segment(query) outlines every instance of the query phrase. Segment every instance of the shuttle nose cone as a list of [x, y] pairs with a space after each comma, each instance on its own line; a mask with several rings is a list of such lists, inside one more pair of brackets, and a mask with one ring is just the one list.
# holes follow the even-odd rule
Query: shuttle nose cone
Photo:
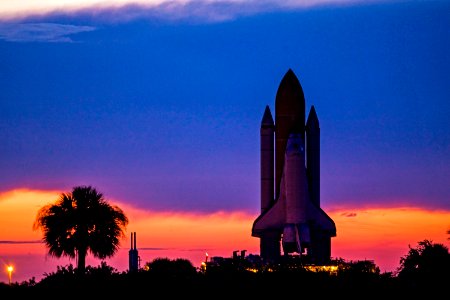
[[303, 90], [297, 77], [291, 69], [289, 69], [283, 78], [278, 88], [275, 103], [276, 124], [284, 123], [283, 125], [282, 131], [286, 133], [291, 132], [304, 132], [305, 120], [305, 102]]
[[270, 111], [270, 109], [268, 105], [267, 105], [265, 109], [263, 117], [261, 122], [261, 126], [272, 127], [274, 127], [274, 123], [272, 115]]
[[319, 127], [319, 123], [317, 115], [315, 110], [314, 105], [312, 105], [308, 117], [306, 124], [306, 128], [310, 129], [318, 129]]

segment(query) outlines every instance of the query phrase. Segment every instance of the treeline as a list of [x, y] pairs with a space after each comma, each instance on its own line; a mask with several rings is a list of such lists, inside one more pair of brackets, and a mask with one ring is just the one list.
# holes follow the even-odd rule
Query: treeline
[[450, 255], [447, 247], [424, 239], [414, 248], [410, 247], [408, 254], [401, 258], [399, 270], [393, 273], [381, 273], [376, 265], [367, 261], [355, 262], [338, 261], [339, 268], [332, 271], [310, 270], [300, 263], [283, 263], [267, 266], [248, 259], [226, 260], [219, 263], [208, 263], [199, 268], [195, 268], [190, 261], [182, 258], [177, 259], [159, 258], [147, 263], [136, 272], [120, 272], [103, 262], [97, 267], [87, 266], [84, 274], [80, 274], [72, 265], [58, 267], [56, 271], [48, 274], [38, 282], [33, 279], [20, 283], [0, 284], [0, 295], [42, 296], [46, 298], [99, 297], [113, 297], [121, 295], [131, 297], [162, 299], [178, 297], [212, 298], [269, 297], [293, 297], [299, 299], [305, 296], [342, 296], [348, 298], [368, 298], [395, 295], [400, 295], [411, 298], [435, 295], [449, 295], [450, 273]]

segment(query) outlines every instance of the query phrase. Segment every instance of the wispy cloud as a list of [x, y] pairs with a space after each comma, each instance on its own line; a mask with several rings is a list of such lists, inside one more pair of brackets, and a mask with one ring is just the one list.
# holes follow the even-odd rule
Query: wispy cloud
[[139, 17], [147, 17], [169, 19], [199, 19], [203, 21], [220, 21], [232, 19], [238, 16], [272, 11], [305, 8], [323, 5], [345, 5], [357, 3], [380, 2], [387, 0], [287, 0], [283, 1], [275, 0], [101, 0], [43, 0], [39, 1], [29, 0], [17, 0], [13, 1], [0, 1], [0, 20], [20, 19], [50, 15], [71, 15], [75, 14], [92, 15], [96, 17], [105, 17], [110, 20], [121, 21]]
[[78, 33], [92, 31], [96, 29], [95, 27], [87, 26], [81, 26], [50, 23], [34, 23], [12, 24], [0, 24], [0, 38], [1, 40], [17, 42], [74, 42], [70, 36]]
[[[209, 249], [201, 248], [184, 248], [166, 247], [139, 247], [139, 251], [166, 251], [173, 250], [190, 252], [207, 251], [211, 249], [207, 248]], [[130, 248], [125, 247], [122, 247], [122, 249], [128, 249]]]
[[43, 243], [42, 241], [38, 240], [24, 240], [20, 241], [8, 240], [0, 240], [0, 244], [38, 244]]
[[340, 215], [346, 217], [356, 217], [357, 215], [357, 213], [351, 212], [344, 212]]
[[146, 251], [154, 251], [169, 250], [173, 248], [157, 247], [140, 247], [139, 250]]

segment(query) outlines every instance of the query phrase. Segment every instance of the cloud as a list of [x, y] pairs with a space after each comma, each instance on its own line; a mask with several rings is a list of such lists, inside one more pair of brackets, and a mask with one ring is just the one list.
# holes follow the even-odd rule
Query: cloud
[[26, 18], [53, 15], [72, 15], [76, 14], [91, 15], [96, 17], [106, 17], [115, 21], [121, 21], [141, 17], [161, 18], [170, 20], [192, 18], [204, 21], [220, 21], [232, 19], [238, 16], [266, 12], [304, 8], [325, 5], [346, 5], [356, 3], [381, 2], [382, 0], [290, 0], [283, 1], [275, 0], [106, 0], [102, 1], [94, 0], [43, 0], [39, 1], [25, 0], [17, 0], [13, 1], [0, 1], [0, 20], [22, 19]]
[[[195, 252], [209, 250], [211, 249], [199, 248], [192, 248], [194, 249], [188, 248], [186, 249], [182, 248], [178, 248], [170, 247], [172, 248], [166, 247], [139, 247], [139, 251], [168, 251], [175, 250], [180, 251]], [[125, 248], [129, 249], [126, 247], [125, 247]]]
[[87, 26], [81, 26], [61, 24], [51, 23], [34, 23], [12, 24], [0, 24], [0, 39], [2, 40], [14, 42], [73, 42], [70, 36], [71, 35], [83, 32], [87, 32], [95, 30], [95, 27]]
[[156, 251], [165, 250], [169, 250], [172, 248], [156, 247], [142, 247], [144, 248], [139, 248], [139, 250], [148, 251]]
[[43, 243], [43, 241], [35, 240], [28, 240], [30, 241], [24, 240], [20, 241], [6, 240], [0, 240], [0, 244], [38, 244]]
[[357, 213], [351, 212], [344, 212], [340, 215], [346, 217], [356, 217], [357, 215]]

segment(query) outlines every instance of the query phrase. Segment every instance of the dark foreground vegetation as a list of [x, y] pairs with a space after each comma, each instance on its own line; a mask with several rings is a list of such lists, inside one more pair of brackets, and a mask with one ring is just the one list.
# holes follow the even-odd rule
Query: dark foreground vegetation
[[179, 297], [190, 298], [224, 298], [259, 297], [265, 300], [268, 296], [277, 298], [286, 297], [299, 299], [305, 296], [312, 296], [321, 299], [325, 296], [342, 296], [346, 298], [364, 299], [378, 297], [403, 296], [402, 298], [417, 298], [432, 299], [429, 297], [449, 295], [450, 283], [450, 255], [447, 247], [426, 240], [419, 243], [416, 248], [411, 248], [408, 254], [400, 259], [400, 267], [396, 273], [380, 273], [379, 268], [371, 261], [346, 262], [343, 258], [333, 261], [334, 270], [312, 270], [300, 261], [289, 260], [278, 264], [262, 264], [253, 257], [235, 257], [217, 262], [208, 262], [200, 268], [195, 268], [190, 261], [182, 258], [177, 259], [159, 258], [147, 263], [136, 272], [120, 272], [103, 262], [98, 267], [87, 266], [83, 276], [71, 265], [60, 267], [36, 283], [33, 279], [20, 283], [0, 284], [0, 295], [3, 300], [5, 295], [41, 297], [47, 299], [96, 298], [137, 297], [147, 299], [162, 299]]

